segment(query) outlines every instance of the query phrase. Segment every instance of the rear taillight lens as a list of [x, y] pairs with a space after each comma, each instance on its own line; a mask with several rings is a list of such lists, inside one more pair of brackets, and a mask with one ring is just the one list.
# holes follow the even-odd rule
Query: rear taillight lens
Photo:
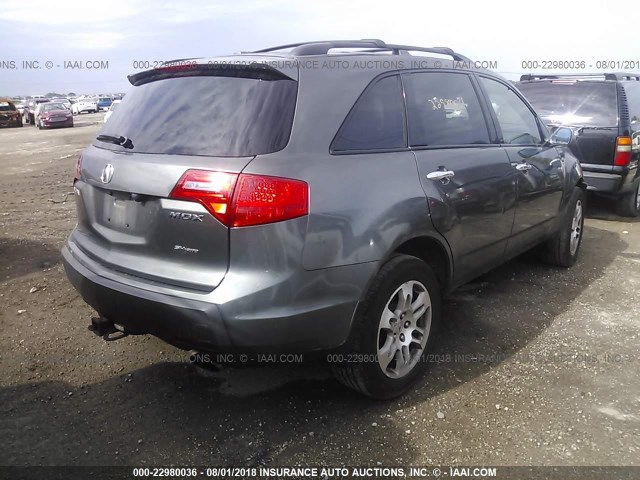
[[226, 225], [228, 226], [231, 198], [238, 175], [225, 172], [221, 172], [197, 170], [188, 170], [183, 175], [171, 192], [170, 198], [197, 202], [204, 206], [213, 216]]
[[188, 170], [180, 179], [170, 194], [170, 198], [197, 202], [201, 204], [216, 218], [228, 227], [240, 227], [278, 222], [299, 217], [308, 214], [308, 185], [302, 181], [276, 177], [197, 170]]
[[81, 177], [82, 159], [82, 155], [79, 155], [76, 161], [75, 175], [73, 181], [73, 186]]
[[630, 163], [632, 152], [632, 141], [631, 137], [625, 136], [619, 136], [616, 140], [616, 147], [614, 159], [614, 166], [626, 166]]
[[233, 213], [230, 226], [238, 227], [271, 223], [295, 218], [306, 215], [308, 211], [308, 185], [302, 181], [276, 177], [241, 174], [238, 181], [237, 190], [233, 200]]

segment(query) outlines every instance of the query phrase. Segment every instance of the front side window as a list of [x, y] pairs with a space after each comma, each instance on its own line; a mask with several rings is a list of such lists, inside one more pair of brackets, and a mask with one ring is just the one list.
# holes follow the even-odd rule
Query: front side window
[[404, 110], [400, 80], [398, 76], [389, 76], [378, 81], [364, 93], [363, 97], [358, 101], [335, 138], [332, 147], [332, 151], [343, 151], [389, 149], [406, 147], [404, 129]]
[[507, 144], [528, 145], [538, 145], [542, 142], [537, 120], [535, 116], [528, 107], [515, 92], [503, 84], [494, 80], [484, 77], [480, 77], [480, 81], [485, 89], [502, 133], [503, 142]]
[[407, 98], [407, 107], [409, 127], [409, 145], [414, 146], [435, 146], [489, 144], [489, 132], [477, 96], [468, 75], [442, 72], [430, 72], [428, 73], [412, 73], [403, 76]]

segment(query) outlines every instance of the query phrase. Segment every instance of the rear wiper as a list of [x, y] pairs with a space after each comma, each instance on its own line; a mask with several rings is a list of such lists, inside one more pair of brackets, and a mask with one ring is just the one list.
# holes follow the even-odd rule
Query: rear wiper
[[134, 146], [132, 142], [129, 138], [122, 136], [117, 137], [108, 135], [99, 135], [95, 138], [99, 141], [107, 143], [111, 143], [117, 145], [123, 146], [123, 147], [131, 150]]

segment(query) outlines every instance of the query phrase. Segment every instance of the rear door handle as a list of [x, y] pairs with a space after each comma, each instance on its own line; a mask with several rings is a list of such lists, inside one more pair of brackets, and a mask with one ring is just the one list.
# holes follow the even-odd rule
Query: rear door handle
[[452, 178], [455, 174], [455, 172], [454, 171], [446, 170], [437, 170], [427, 174], [427, 179], [434, 180], [443, 180]]
[[532, 169], [532, 165], [531, 165], [527, 163], [518, 163], [515, 167], [517, 170], [522, 171], [527, 171]]

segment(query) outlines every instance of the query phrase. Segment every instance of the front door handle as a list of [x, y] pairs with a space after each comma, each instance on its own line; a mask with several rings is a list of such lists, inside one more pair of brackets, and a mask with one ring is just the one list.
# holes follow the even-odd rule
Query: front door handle
[[532, 165], [531, 165], [527, 163], [518, 163], [515, 167], [517, 170], [522, 171], [527, 171], [532, 169]]
[[434, 180], [448, 180], [451, 178], [455, 175], [455, 171], [445, 170], [437, 170], [427, 174], [427, 179]]

